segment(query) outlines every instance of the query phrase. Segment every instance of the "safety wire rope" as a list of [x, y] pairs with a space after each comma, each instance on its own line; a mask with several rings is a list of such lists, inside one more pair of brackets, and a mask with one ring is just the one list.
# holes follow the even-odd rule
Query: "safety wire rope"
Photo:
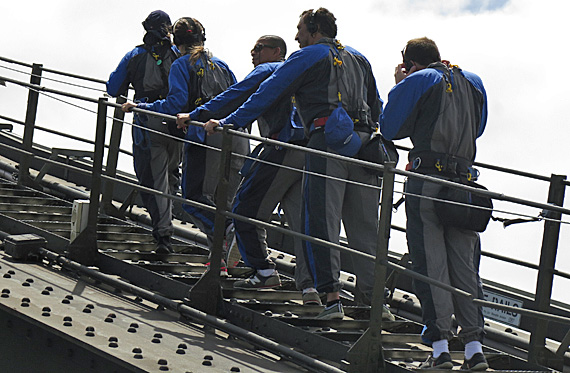
[[[565, 322], [569, 320], [563, 317], [547, 314], [532, 310], [521, 308], [495, 304], [495, 303], [477, 299], [471, 294], [444, 284], [437, 283], [437, 281], [414, 272], [396, 264], [385, 261], [384, 264], [396, 270], [437, 286], [441, 287], [458, 295], [465, 296], [475, 303], [484, 306], [506, 310], [516, 311], [520, 313], [544, 319], [561, 322]], [[309, 237], [315, 243], [323, 243], [327, 246], [356, 254], [374, 260], [373, 256], [350, 248], [346, 248], [339, 245], [322, 240]], [[159, 194], [165, 194], [152, 189], [142, 187], [135, 184], [128, 183], [106, 175], [102, 175], [102, 178], [125, 184], [129, 184], [137, 189], [143, 190], [148, 189], [149, 192]], [[121, 122], [138, 127], [165, 136], [173, 138], [177, 140], [197, 144], [194, 142], [177, 137], [124, 121]], [[207, 209], [213, 209], [209, 206], [203, 205], [199, 203], [175, 196], [168, 197], [183, 202], [188, 202], [192, 205]], [[273, 140], [242, 134], [236, 131], [230, 131], [241, 136], [272, 142]], [[247, 219], [263, 226], [272, 226], [271, 224], [251, 219]], [[58, 99], [58, 100], [94, 113], [96, 112], [80, 106], [66, 102], [65, 100]], [[567, 222], [555, 219], [547, 218], [548, 220], [567, 224]], [[44, 158], [45, 162], [57, 164], [57, 162]], [[351, 159], [346, 160], [355, 163], [361, 163], [362, 161]], [[235, 214], [226, 212], [229, 217], [240, 217]], [[116, 118], [106, 115], [107, 119], [118, 120]], [[414, 195], [420, 198], [426, 198], [435, 199], [430, 197]], [[35, 89], [38, 93], [46, 95], [45, 92]], [[343, 158], [342, 156], [332, 155], [332, 158]], [[222, 151], [218, 148], [208, 147], [217, 151]], [[326, 152], [315, 151], [312, 152], [326, 154]], [[405, 192], [398, 192], [407, 195], [413, 195]], [[286, 147], [290, 147], [292, 145], [286, 144], [282, 144]], [[85, 170], [77, 169], [78, 172], [85, 172]], [[3, 147], [11, 147], [4, 144], [0, 144]], [[526, 216], [515, 213], [511, 213], [514, 215]], [[75, 168], [72, 166], [64, 165], [66, 167]], [[47, 94], [49, 98], [55, 98]], [[326, 177], [326, 175], [320, 175], [319, 176]], [[305, 171], [298, 170], [300, 173]], [[34, 89], [29, 86], [28, 89]]]
[[[561, 223], [562, 224], [570, 224], [570, 223], [561, 219], [555, 219], [545, 216], [534, 216], [521, 213], [470, 205], [459, 202], [443, 200], [433, 197], [408, 193], [405, 192], [393, 191], [404, 196], [410, 195], [422, 199], [428, 199], [462, 206], [475, 208], [519, 217], [537, 220], [542, 220]], [[311, 175], [355, 185], [370, 188], [382, 190], [382, 187], [339, 178], [286, 166], [250, 156], [231, 152], [234, 156], [286, 169], [307, 175]], [[205, 144], [186, 139], [182, 139], [176, 136], [142, 126], [135, 123], [123, 120], [106, 115], [108, 119], [121, 121], [122, 123], [178, 141], [203, 147], [213, 151], [221, 152], [221, 149]], [[97, 111], [62, 99], [32, 87], [27, 87], [27, 89], [32, 90], [52, 99], [85, 111], [95, 114], [97, 114]], [[251, 139], [263, 142], [267, 142], [272, 140], [243, 133], [240, 136]], [[151, 115], [156, 113], [146, 111]], [[405, 183], [402, 181], [395, 181], [398, 183]], [[282, 144], [286, 147], [290, 144]]]
[[87, 86], [69, 82], [57, 79], [51, 78], [41, 75], [39, 75], [32, 73], [5, 66], [0, 65], [0, 68], [4, 68], [4, 69], [16, 72], [32, 77], [38, 77], [42, 79], [43, 80], [47, 80], [75, 87], [100, 92], [106, 94], [106, 91], [98, 88], [89, 87]]

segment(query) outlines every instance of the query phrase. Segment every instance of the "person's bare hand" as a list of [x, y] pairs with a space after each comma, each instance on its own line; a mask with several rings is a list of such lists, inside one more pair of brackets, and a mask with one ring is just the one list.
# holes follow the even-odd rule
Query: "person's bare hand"
[[217, 120], [212, 119], [205, 123], [204, 126], [204, 130], [208, 133], [206, 134], [211, 135], [215, 133], [215, 131], [214, 129], [219, 126], [219, 121]]
[[190, 125], [187, 123], [186, 122], [190, 120], [190, 117], [188, 113], [180, 113], [178, 114], [177, 115], [177, 121], [176, 119], [177, 128], [180, 129], [186, 128]]
[[122, 111], [125, 112], [131, 112], [133, 108], [135, 108], [137, 105], [133, 103], [129, 102], [127, 102], [122, 104]]

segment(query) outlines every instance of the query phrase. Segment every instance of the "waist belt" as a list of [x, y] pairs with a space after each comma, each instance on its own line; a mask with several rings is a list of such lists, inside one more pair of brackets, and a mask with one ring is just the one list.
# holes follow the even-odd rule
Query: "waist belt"
[[415, 171], [427, 174], [440, 174], [445, 176], [465, 178], [469, 181], [476, 181], [479, 175], [479, 171], [472, 167], [472, 162], [466, 159], [443, 153], [425, 153], [417, 156], [406, 165], [406, 171]]

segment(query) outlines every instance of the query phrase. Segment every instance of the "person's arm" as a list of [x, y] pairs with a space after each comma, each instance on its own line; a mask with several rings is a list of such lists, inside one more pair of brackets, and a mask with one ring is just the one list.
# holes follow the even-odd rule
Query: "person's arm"
[[286, 97], [291, 97], [303, 83], [306, 76], [314, 73], [311, 68], [324, 58], [328, 58], [328, 48], [316, 48], [306, 47], [295, 52], [269, 77], [261, 84], [256, 92], [242, 105], [238, 109], [228, 116], [220, 121], [220, 124], [230, 123], [238, 127], [244, 127], [260, 116], [269, 108], [278, 101]]
[[190, 77], [190, 73], [187, 66], [186, 55], [176, 60], [172, 65], [169, 75], [169, 91], [166, 98], [152, 103], [139, 103], [136, 107], [138, 108], [161, 113], [174, 115], [182, 111], [187, 103], [189, 94], [188, 89], [188, 84]]
[[259, 86], [281, 63], [265, 63], [259, 65], [241, 81], [232, 85], [225, 91], [221, 93], [203, 105], [195, 109], [189, 116], [193, 120], [199, 120], [220, 119], [230, 114], [237, 109], [257, 90]]
[[113, 97], [116, 97], [120, 95], [125, 94], [129, 86], [130, 82], [127, 75], [127, 68], [129, 61], [137, 54], [137, 47], [135, 49], [127, 53], [121, 60], [119, 64], [115, 70], [111, 73], [109, 79], [106, 83], [106, 90], [109, 95]]
[[424, 93], [433, 86], [441, 81], [441, 75], [434, 69], [424, 69], [408, 76], [393, 87], [388, 96], [388, 100], [380, 119], [380, 130], [383, 136], [389, 140], [406, 138], [410, 136], [412, 131], [413, 120], [409, 120], [414, 108]]

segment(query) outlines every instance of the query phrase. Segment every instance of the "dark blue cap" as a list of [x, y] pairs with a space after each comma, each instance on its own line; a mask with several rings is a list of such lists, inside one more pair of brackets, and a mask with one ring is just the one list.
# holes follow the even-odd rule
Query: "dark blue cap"
[[159, 10], [151, 12], [148, 16], [142, 23], [146, 31], [155, 30], [159, 30], [165, 24], [171, 27], [171, 21], [169, 15], [163, 11]]

